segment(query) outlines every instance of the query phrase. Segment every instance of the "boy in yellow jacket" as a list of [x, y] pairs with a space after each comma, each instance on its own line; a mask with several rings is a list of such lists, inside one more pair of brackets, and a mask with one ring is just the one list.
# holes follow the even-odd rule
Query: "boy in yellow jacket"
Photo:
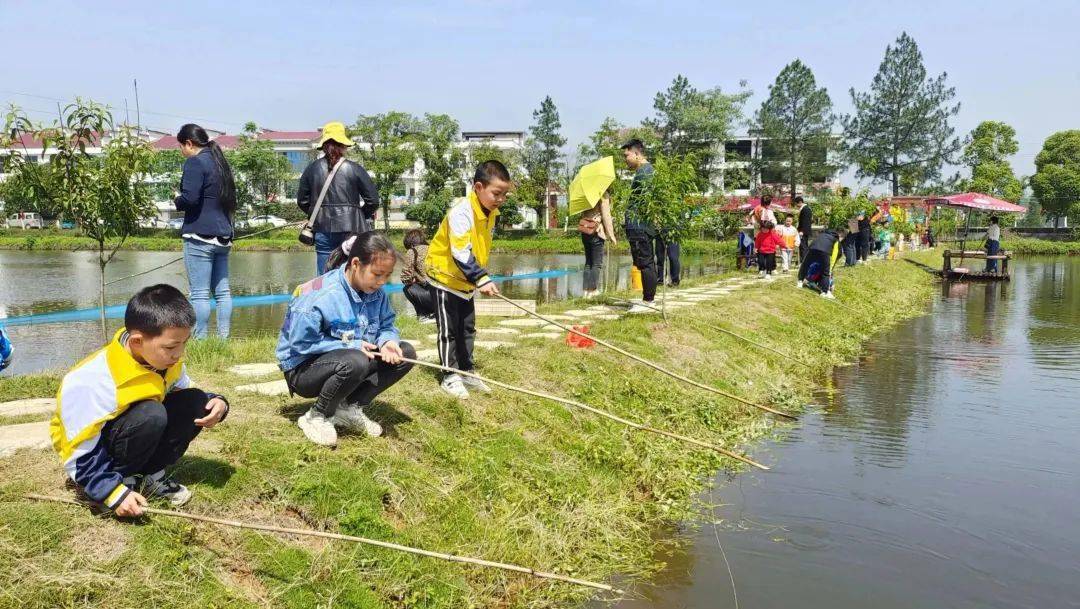
[[[480, 164], [475, 171], [473, 188], [467, 199], [453, 205], [447, 212], [429, 246], [425, 263], [435, 299], [435, 313], [438, 330], [437, 341], [440, 363], [444, 366], [470, 372], [474, 367], [472, 354], [475, 334], [475, 310], [473, 298], [476, 291], [488, 296], [499, 294], [486, 269], [499, 208], [506, 201], [511, 185], [509, 171], [500, 161], [490, 160]], [[453, 373], [446, 373], [441, 385], [445, 392], [460, 399], [469, 399], [469, 388], [486, 394], [491, 390], [481, 381]]]
[[181, 292], [172, 285], [160, 284], [141, 289], [127, 304], [124, 326], [108, 345], [84, 359], [64, 377], [57, 398], [57, 409], [49, 425], [53, 446], [62, 459], [67, 476], [89, 499], [114, 511], [117, 516], [134, 517], [142, 515], [148, 496], [159, 496], [180, 507], [190, 499], [191, 491], [166, 476], [165, 468], [175, 463], [202, 429], [211, 428], [226, 417], [229, 407], [224, 397], [191, 387], [182, 358], [196, 320], [193, 307]]

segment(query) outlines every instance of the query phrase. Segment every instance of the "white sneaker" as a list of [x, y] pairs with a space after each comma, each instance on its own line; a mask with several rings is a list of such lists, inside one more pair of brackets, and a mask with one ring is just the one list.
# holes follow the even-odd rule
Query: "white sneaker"
[[759, 273], [759, 277], [765, 277], [766, 275], [766, 271], [760, 271]]
[[488, 394], [492, 393], [492, 389], [481, 380], [480, 379], [467, 376], [462, 376], [461, 381], [467, 390], [474, 390], [483, 393]]
[[802, 280], [798, 280], [796, 285], [798, 289], [799, 288], [803, 288], [804, 285], [804, 281]]
[[184, 486], [165, 476], [165, 470], [143, 477], [139, 490], [147, 498], [156, 496], [166, 499], [172, 506], [177, 507], [185, 505], [192, 497], [191, 491]]
[[468, 391], [464, 385], [461, 376], [456, 374], [452, 374], [444, 379], [440, 385], [442, 390], [453, 397], [464, 400], [470, 399]]
[[298, 419], [297, 423], [300, 428], [308, 439], [315, 443], [323, 446], [334, 447], [337, 443], [337, 433], [334, 427], [332, 420], [326, 417], [313, 408]]
[[644, 314], [653, 313], [656, 311], [645, 304], [634, 302], [631, 306], [627, 311], [628, 314]]
[[429, 325], [436, 324], [436, 319], [432, 316], [425, 316], [419, 318], [419, 322], [423, 325]]
[[821, 292], [821, 297], [832, 300], [835, 300], [835, 296], [830, 292]]
[[372, 437], [378, 437], [382, 435], [383, 431], [383, 427], [366, 416], [360, 406], [355, 405], [345, 406], [343, 405], [337, 409], [331, 422], [337, 427], [357, 433], [363, 433]]

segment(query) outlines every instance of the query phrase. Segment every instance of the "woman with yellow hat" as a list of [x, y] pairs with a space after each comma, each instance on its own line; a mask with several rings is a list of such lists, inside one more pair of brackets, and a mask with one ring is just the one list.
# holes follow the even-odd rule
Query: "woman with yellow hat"
[[297, 205], [309, 217], [308, 226], [313, 234], [317, 260], [317, 275], [324, 274], [327, 257], [352, 233], [363, 233], [371, 230], [375, 213], [379, 205], [378, 191], [368, 172], [359, 164], [345, 157], [346, 151], [355, 144], [347, 135], [345, 125], [340, 122], [330, 122], [322, 127], [318, 148], [323, 152], [323, 156], [310, 163], [300, 178], [297, 197]]

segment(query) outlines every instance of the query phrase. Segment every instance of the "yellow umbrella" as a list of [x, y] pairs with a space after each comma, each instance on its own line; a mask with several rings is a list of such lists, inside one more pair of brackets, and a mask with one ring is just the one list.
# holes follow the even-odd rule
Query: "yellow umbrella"
[[603, 194], [616, 178], [613, 157], [607, 156], [582, 167], [571, 183], [569, 189], [569, 215], [574, 215], [588, 210], [595, 206]]

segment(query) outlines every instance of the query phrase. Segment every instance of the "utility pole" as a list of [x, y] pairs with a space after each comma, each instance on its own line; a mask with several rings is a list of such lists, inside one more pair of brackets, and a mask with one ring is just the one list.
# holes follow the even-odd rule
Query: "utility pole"
[[141, 138], [141, 115], [137, 83], [137, 79], [133, 79], [134, 85], [134, 89], [136, 105], [137, 113], [137, 126], [138, 132]]

